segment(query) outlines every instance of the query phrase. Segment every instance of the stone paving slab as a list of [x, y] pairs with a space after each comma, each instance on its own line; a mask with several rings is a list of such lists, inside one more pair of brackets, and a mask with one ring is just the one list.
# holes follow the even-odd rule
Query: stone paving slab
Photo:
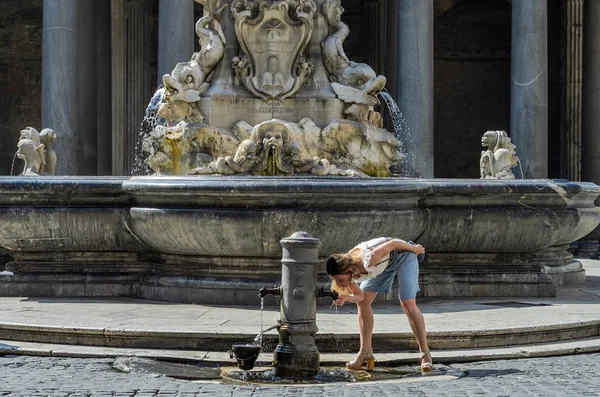
[[[123, 347], [172, 347], [201, 350], [214, 350], [215, 343], [220, 343], [219, 350], [225, 350], [230, 344], [253, 338], [260, 330], [261, 314], [259, 307], [191, 305], [123, 298], [62, 298], [0, 297], [0, 339]], [[557, 298], [506, 298], [496, 299], [482, 298], [431, 300], [421, 298], [419, 305], [424, 314], [432, 347], [438, 349], [457, 347], [470, 348], [515, 345], [592, 337], [600, 335], [600, 261], [582, 260], [587, 273], [586, 283], [578, 286], [559, 288]], [[358, 329], [355, 305], [347, 304], [342, 307], [320, 307], [317, 314], [318, 338], [325, 344], [336, 344], [336, 350], [353, 350], [358, 338]], [[387, 346], [392, 350], [402, 350], [414, 343], [409, 326], [398, 304], [381, 302], [374, 305], [376, 319], [374, 342]], [[276, 307], [267, 307], [262, 314], [265, 327], [276, 324], [279, 314]], [[267, 340], [275, 341], [277, 333], [274, 329], [267, 334]]]
[[302, 387], [287, 385], [268, 387], [253, 385], [220, 384], [214, 381], [194, 382], [151, 374], [138, 373], [128, 374], [115, 371], [111, 366], [115, 359], [107, 358], [88, 359], [55, 357], [0, 356], [0, 396], [17, 397], [51, 396], [76, 397], [142, 397], [176, 396], [199, 397], [203, 396], [244, 397], [316, 397], [427, 396], [458, 396], [465, 397], [492, 396], [496, 397], [519, 396], [597, 396], [600, 389], [600, 354], [583, 354], [548, 358], [532, 358], [517, 360], [502, 360], [456, 364], [452, 367], [466, 373], [466, 377], [444, 381], [434, 381], [434, 377], [423, 377], [420, 382], [382, 382], [348, 383]]

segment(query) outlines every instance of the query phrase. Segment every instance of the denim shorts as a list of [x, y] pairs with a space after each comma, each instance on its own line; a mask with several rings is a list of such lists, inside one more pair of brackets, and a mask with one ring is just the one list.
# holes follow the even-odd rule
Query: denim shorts
[[412, 252], [393, 250], [390, 254], [390, 261], [388, 266], [382, 273], [375, 277], [364, 281], [360, 285], [361, 290], [368, 292], [390, 292], [393, 284], [394, 277], [398, 278], [398, 294], [400, 300], [404, 300], [413, 299], [420, 290], [418, 282], [419, 276], [419, 266], [416, 254]]

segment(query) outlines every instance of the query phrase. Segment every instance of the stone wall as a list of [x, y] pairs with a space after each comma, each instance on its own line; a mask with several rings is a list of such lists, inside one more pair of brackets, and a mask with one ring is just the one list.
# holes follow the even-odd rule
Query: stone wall
[[[42, 8], [43, 0], [21, 0], [19, 1], [3, 1], [1, 5], [0, 18], [0, 123], [2, 130], [0, 137], [0, 175], [8, 175], [11, 170], [11, 166], [20, 130], [27, 126], [41, 128], [42, 62]], [[15, 174], [20, 172], [23, 163], [19, 160], [15, 160]]]
[[510, 57], [511, 35], [511, 6], [503, 0], [490, 0], [486, 1], [468, 0], [460, 2], [436, 18], [434, 43], [435, 47], [435, 105], [434, 118], [435, 132], [434, 167], [435, 177], [468, 178], [479, 178], [479, 157], [481, 150], [481, 137], [486, 130], [509, 130], [510, 122]]

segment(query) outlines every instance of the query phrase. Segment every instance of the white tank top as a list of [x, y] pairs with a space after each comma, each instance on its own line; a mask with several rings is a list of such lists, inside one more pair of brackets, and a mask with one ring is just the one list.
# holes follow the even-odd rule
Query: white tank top
[[360, 284], [362, 282], [368, 279], [375, 278], [387, 268], [389, 264], [390, 255], [388, 254], [383, 257], [376, 265], [370, 266], [373, 248], [374, 248], [386, 242], [391, 240], [391, 238], [385, 237], [379, 237], [359, 244], [353, 249], [361, 249], [363, 253], [362, 258], [362, 262], [365, 269], [368, 273], [361, 275], [361, 277], [355, 281]]

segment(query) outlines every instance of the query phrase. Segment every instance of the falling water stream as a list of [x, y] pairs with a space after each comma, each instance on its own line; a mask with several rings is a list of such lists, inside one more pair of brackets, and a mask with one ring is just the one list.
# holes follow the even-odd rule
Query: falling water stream
[[264, 304], [264, 297], [261, 297], [260, 316], [260, 332], [254, 339], [252, 345], [257, 345], [262, 347], [262, 342], [263, 336], [264, 330], [263, 332], [264, 322], [263, 318]]
[[524, 179], [524, 176], [521, 163], [520, 159], [517, 156], [517, 160], [519, 167], [520, 175], [520, 179]]
[[405, 155], [406, 157], [404, 161], [403, 172], [403, 176], [408, 176], [415, 168], [416, 160], [414, 146], [414, 141], [410, 127], [408, 125], [405, 117], [401, 111], [393, 97], [384, 89], [380, 94], [384, 101], [388, 109], [394, 129], [394, 136], [401, 142], [403, 146], [401, 150]]
[[270, 327], [266, 329], [264, 329], [264, 322], [263, 318], [264, 306], [264, 297], [261, 297], [261, 301], [260, 322], [260, 333], [256, 335], [256, 336], [253, 341], [250, 345], [255, 346], [261, 346], [262, 348], [263, 342], [263, 334], [278, 327], [278, 324]]
[[165, 87], [160, 86], [153, 95], [146, 109], [144, 117], [141, 123], [140, 128], [135, 145], [134, 158], [131, 171], [132, 175], [146, 175], [150, 173], [148, 166], [143, 162], [142, 147], [144, 138], [149, 134], [159, 125], [166, 125], [168, 121], [158, 114], [159, 105], [163, 102], [165, 95]]
[[11, 177], [13, 174], [13, 172], [15, 161], [17, 157], [17, 153], [16, 151], [12, 161], [10, 175]]

